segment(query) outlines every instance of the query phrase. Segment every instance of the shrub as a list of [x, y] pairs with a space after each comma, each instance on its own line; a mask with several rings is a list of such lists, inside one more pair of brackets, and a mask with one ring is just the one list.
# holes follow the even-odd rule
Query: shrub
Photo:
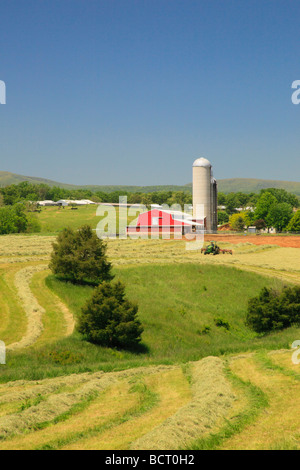
[[107, 261], [106, 252], [106, 244], [100, 239], [96, 235], [89, 226], [83, 226], [77, 232], [69, 228], [63, 230], [59, 235], [56, 243], [53, 244], [53, 252], [51, 257], [50, 268], [54, 274], [72, 282], [81, 283], [87, 282], [97, 284], [105, 280], [111, 280], [113, 277], [111, 273], [111, 263]]
[[296, 286], [297, 287], [285, 287], [281, 292], [264, 287], [258, 296], [249, 300], [248, 305], [248, 309], [246, 321], [247, 325], [256, 332], [261, 333], [287, 328], [293, 324], [300, 322], [300, 287]]
[[109, 347], [114, 347], [131, 348], [137, 346], [141, 340], [141, 336], [143, 329], [140, 322], [137, 318], [138, 306], [125, 298], [125, 286], [119, 281], [114, 283], [104, 282], [95, 289], [92, 297], [83, 308], [80, 315], [77, 328], [80, 333], [84, 335], [90, 342]]
[[204, 325], [204, 326], [197, 330], [196, 333], [200, 335], [205, 335], [210, 333], [211, 329], [211, 327], [206, 325]]
[[215, 325], [218, 327], [223, 327], [227, 330], [231, 329], [230, 328], [230, 324], [226, 321], [221, 318], [216, 318], [215, 320], [214, 318]]

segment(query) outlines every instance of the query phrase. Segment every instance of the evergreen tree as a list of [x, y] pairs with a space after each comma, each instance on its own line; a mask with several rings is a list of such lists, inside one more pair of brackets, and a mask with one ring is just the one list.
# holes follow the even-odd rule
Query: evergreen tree
[[63, 230], [59, 235], [56, 243], [53, 244], [53, 252], [51, 257], [50, 268], [54, 274], [59, 276], [72, 282], [83, 283], [88, 282], [98, 284], [103, 281], [112, 279], [111, 268], [111, 263], [107, 261], [106, 252], [106, 245], [102, 240], [97, 237], [96, 233], [92, 231], [91, 227], [86, 225], [75, 231], [69, 228]]
[[109, 347], [116, 347], [131, 348], [137, 345], [141, 340], [141, 335], [143, 331], [143, 327], [137, 318], [138, 306], [125, 298], [125, 286], [119, 281], [114, 283], [104, 282], [95, 289], [92, 297], [83, 308], [78, 323], [77, 328], [80, 333], [86, 336], [90, 342]]

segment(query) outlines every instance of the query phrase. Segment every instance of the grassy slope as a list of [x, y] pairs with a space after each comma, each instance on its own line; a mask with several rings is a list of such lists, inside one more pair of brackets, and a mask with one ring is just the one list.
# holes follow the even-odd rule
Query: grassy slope
[[[20, 379], [36, 379], [70, 373], [76, 373], [88, 370], [101, 370], [109, 371], [156, 363], [170, 364], [195, 360], [210, 355], [217, 355], [261, 348], [271, 349], [288, 347], [295, 337], [299, 335], [299, 329], [292, 328], [260, 338], [248, 329], [244, 324], [247, 300], [249, 297], [257, 294], [262, 285], [272, 286], [279, 285], [281, 281], [260, 277], [255, 274], [224, 267], [201, 266], [192, 264], [164, 266], [160, 265], [115, 269], [116, 277], [126, 282], [128, 297], [139, 302], [139, 316], [145, 328], [143, 336], [143, 348], [140, 352], [118, 351], [93, 345], [81, 340], [77, 332], [70, 337], [45, 343], [40, 341], [27, 351], [11, 354], [8, 359], [8, 367], [2, 372], [1, 381]], [[77, 286], [59, 281], [51, 276], [47, 279], [47, 284], [69, 307], [76, 317], [79, 314], [81, 307], [91, 295], [93, 288]], [[230, 330], [216, 326], [215, 321], [219, 317], [230, 324]], [[45, 305], [49, 316], [49, 328], [53, 328], [51, 321], [51, 309]], [[210, 327], [210, 331], [207, 335], [201, 332], [204, 326]], [[46, 330], [42, 336], [48, 337]]]
[[[249, 330], [244, 324], [248, 298], [257, 294], [263, 285], [270, 286], [280, 286], [281, 282], [271, 278], [266, 278], [239, 270], [225, 267], [200, 266], [193, 264], [182, 264], [180, 265], [160, 265], [115, 269], [116, 277], [126, 283], [128, 297], [139, 303], [139, 316], [145, 328], [142, 341], [149, 349], [149, 358], [158, 361], [178, 362], [198, 359], [206, 356], [259, 348], [275, 348], [288, 347], [295, 335], [299, 334], [299, 329], [293, 328], [261, 338]], [[91, 293], [89, 288], [66, 284], [49, 277], [48, 284], [69, 306], [75, 315], [79, 314], [81, 306]], [[220, 318], [230, 324], [229, 330], [215, 326], [215, 320]], [[206, 325], [211, 329], [207, 335], [200, 333]]]

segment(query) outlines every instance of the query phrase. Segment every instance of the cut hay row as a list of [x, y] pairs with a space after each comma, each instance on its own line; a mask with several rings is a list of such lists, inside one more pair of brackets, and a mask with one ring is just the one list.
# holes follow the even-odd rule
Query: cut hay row
[[265, 412], [260, 414], [254, 423], [246, 427], [237, 434], [223, 442], [222, 449], [231, 450], [300, 450], [300, 420], [298, 411], [300, 407], [300, 375], [299, 366], [292, 363], [292, 351], [287, 351], [279, 354], [257, 352], [256, 354], [237, 357], [230, 364], [231, 371], [246, 383], [250, 383], [257, 387], [266, 395], [269, 405]]
[[[27, 400], [35, 398], [39, 396], [43, 398], [41, 402], [26, 409], [20, 412], [10, 414], [0, 417], [0, 440], [4, 440], [13, 435], [19, 434], [40, 424], [53, 421], [56, 418], [70, 411], [73, 406], [81, 402], [97, 396], [102, 391], [121, 380], [136, 376], [153, 374], [167, 370], [174, 370], [175, 366], [157, 366], [159, 367], [140, 368], [124, 371], [112, 373], [107, 373], [99, 372], [91, 374], [74, 375], [57, 379], [47, 379], [36, 384], [36, 391], [34, 388], [23, 392], [10, 393], [12, 400], [6, 395], [0, 396], [0, 404], [9, 403]], [[80, 385], [74, 391], [59, 393], [59, 391], [62, 387]], [[31, 382], [24, 382], [25, 385]], [[5, 387], [9, 387], [8, 383]]]
[[30, 257], [31, 259], [35, 258], [44, 257], [49, 257], [52, 249], [52, 244], [56, 237], [29, 235], [1, 235], [0, 258], [1, 263], [5, 262], [11, 258], [19, 258], [23, 259]]
[[[14, 286], [16, 289], [17, 297], [26, 315], [27, 324], [26, 328], [26, 332], [19, 341], [15, 341], [7, 346], [7, 351], [13, 351], [22, 349], [31, 346], [39, 340], [45, 331], [43, 322], [48, 312], [38, 300], [32, 289], [31, 282], [40, 273], [48, 270], [48, 265], [40, 265], [27, 266], [16, 272], [14, 279]], [[45, 302], [48, 301], [47, 308], [48, 310], [48, 304], [51, 305], [51, 309], [62, 314], [62, 320], [59, 321], [62, 323], [62, 331], [58, 330], [58, 325], [55, 325], [55, 330], [59, 332], [59, 336], [68, 336], [73, 333], [75, 326], [75, 321], [73, 316], [65, 304], [53, 293], [46, 287], [44, 280], [44, 275], [39, 281], [40, 290], [38, 294]], [[48, 340], [52, 340], [56, 338], [48, 338]], [[14, 311], [9, 313], [13, 315]]]
[[[129, 391], [129, 396], [134, 392], [139, 392], [139, 401], [135, 407], [121, 415], [119, 419], [107, 422], [106, 426], [96, 427], [93, 426], [88, 429], [84, 437], [81, 433], [74, 436], [67, 436], [63, 443], [60, 443], [59, 448], [65, 450], [74, 450], [78, 449], [87, 450], [98, 450], [119, 449], [128, 450], [132, 442], [158, 425], [171, 416], [189, 401], [191, 397], [190, 389], [188, 381], [181, 368], [159, 372], [146, 376], [140, 376], [135, 380], [131, 379], [132, 387]], [[93, 417], [90, 422], [93, 424]]]
[[73, 332], [75, 328], [75, 320], [73, 315], [65, 304], [61, 301], [59, 297], [52, 292], [47, 286], [45, 280], [51, 272], [50, 270], [44, 270], [43, 272], [35, 273], [30, 284], [30, 288], [33, 294], [36, 298], [39, 304], [43, 306], [46, 311], [46, 315], [44, 317], [44, 330], [37, 343], [37, 347], [43, 344], [57, 340], [63, 337], [70, 336]]
[[169, 450], [182, 448], [211, 430], [220, 418], [225, 417], [233, 403], [235, 396], [229, 383], [225, 378], [223, 361], [216, 357], [208, 357], [192, 365], [192, 389], [193, 397], [190, 403], [180, 409], [176, 413], [150, 432], [133, 443], [131, 448], [135, 450], [146, 450], [150, 449]]
[[27, 329], [26, 333], [20, 341], [10, 344], [7, 348], [8, 351], [12, 351], [24, 348], [32, 345], [38, 338], [41, 334], [43, 329], [42, 317], [45, 312], [44, 308], [40, 306], [31, 291], [29, 284], [34, 273], [44, 270], [47, 267], [44, 265], [37, 265], [24, 268], [17, 272], [15, 276], [15, 286], [17, 290], [19, 298], [21, 302], [27, 317]]
[[[187, 381], [183, 382], [181, 368], [177, 366], [154, 366], [109, 373], [82, 374], [43, 380], [38, 382], [22, 381], [1, 386], [0, 411], [0, 449], [60, 448], [65, 449], [151, 449], [171, 450], [187, 447], [197, 439], [206, 438], [223, 427], [240, 399], [227, 380], [223, 360], [215, 357], [208, 357], [200, 361], [188, 364], [191, 377], [191, 397], [187, 390]], [[251, 424], [235, 433], [231, 431], [229, 439], [224, 435], [222, 449], [264, 449], [287, 447], [296, 448], [300, 447], [299, 432], [299, 417], [295, 411], [300, 405], [300, 374], [286, 367], [292, 352], [287, 351], [277, 355], [271, 354], [246, 354], [234, 357], [230, 364], [231, 371], [245, 382], [254, 385], [268, 397], [269, 405], [266, 413], [260, 413]], [[150, 407], [142, 405], [143, 389], [158, 397]], [[34, 402], [23, 409], [16, 404], [27, 405], [26, 400]], [[72, 391], [65, 391], [65, 387], [73, 387]], [[237, 412], [242, 414], [246, 404]], [[86, 404], [72, 412], [81, 403]], [[56, 419], [64, 415], [63, 421]], [[19, 389], [22, 384], [25, 391]]]
[[[152, 366], [111, 373], [98, 372], [93, 374], [83, 374], [40, 381], [26, 390], [31, 382], [24, 382], [25, 390], [20, 392], [20, 382], [15, 384], [17, 392], [11, 383], [1, 387], [3, 392], [6, 387], [6, 393], [1, 396], [0, 403], [12, 405], [41, 397], [41, 401], [25, 410], [11, 413], [0, 417], [0, 449], [31, 448], [42, 446], [53, 448], [79, 449], [180, 449], [213, 429], [220, 420], [228, 415], [236, 398], [225, 376], [223, 360], [215, 357], [209, 357], [195, 363], [190, 363], [191, 381], [191, 390], [179, 366]], [[131, 411], [125, 406], [126, 402], [131, 403], [131, 387], [138, 390], [149, 390], [160, 398], [150, 406], [139, 411], [138, 402], [132, 403], [133, 407]], [[98, 399], [99, 393], [115, 389], [114, 386], [128, 394], [128, 399], [122, 395], [122, 406], [116, 415], [104, 405], [107, 398]], [[64, 421], [39, 430], [43, 423], [54, 423], [54, 420], [69, 412], [80, 403], [93, 398], [83, 410], [65, 417]], [[71, 392], [63, 392], [63, 387], [77, 385], [76, 389]]]
[[0, 387], [0, 405], [7, 403], [20, 402], [27, 400], [31, 400], [35, 398], [39, 395], [50, 395], [66, 387], [73, 387], [79, 386], [90, 381], [91, 377], [87, 372], [82, 374], [75, 375], [53, 379], [46, 379], [42, 381], [35, 382], [21, 381], [11, 382]]
[[74, 332], [75, 326], [75, 320], [73, 315], [65, 304], [62, 302], [60, 300], [56, 295], [55, 298], [55, 304], [62, 313], [63, 313], [66, 325], [66, 331], [65, 336], [69, 336]]
[[17, 434], [25, 430], [33, 427], [39, 424], [51, 421], [57, 417], [69, 411], [71, 407], [83, 400], [91, 397], [92, 393], [100, 392], [111, 385], [116, 381], [116, 377], [110, 376], [102, 377], [102, 376], [89, 381], [78, 391], [71, 393], [54, 394], [50, 396], [44, 401], [23, 411], [23, 412], [13, 414], [0, 418], [0, 439], [4, 439], [13, 434]]

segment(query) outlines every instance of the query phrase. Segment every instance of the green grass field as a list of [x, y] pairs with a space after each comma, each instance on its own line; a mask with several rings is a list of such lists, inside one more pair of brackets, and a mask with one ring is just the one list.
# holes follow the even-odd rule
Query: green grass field
[[[90, 216], [94, 226], [95, 208], [60, 211], [48, 208], [40, 214], [45, 230], [39, 235], [1, 236], [0, 255], [0, 338], [8, 345], [6, 365], [0, 365], [0, 449], [141, 449], [218, 448], [300, 449], [299, 415], [300, 367], [292, 364], [290, 347], [293, 341], [300, 338], [300, 328], [295, 327], [260, 337], [245, 326], [247, 300], [258, 293], [262, 286], [279, 287], [284, 284], [300, 282], [300, 249], [267, 245], [257, 246], [246, 242], [235, 245], [223, 241], [220, 245], [234, 250], [234, 255], [204, 256], [197, 251], [187, 251], [185, 241], [153, 240], [108, 240], [108, 255], [113, 264], [115, 277], [125, 282], [128, 299], [138, 302], [140, 318], [144, 327], [141, 349], [134, 351], [119, 350], [101, 347], [88, 343], [72, 328], [81, 308], [92, 293], [92, 287], [73, 285], [57, 279], [48, 271], [51, 246], [57, 232], [67, 225], [78, 229]], [[33, 336], [27, 326], [36, 315], [42, 326]], [[221, 319], [226, 326], [217, 326]], [[20, 347], [25, 338], [26, 347]]]
[[[108, 207], [110, 212], [106, 212], [105, 206], [99, 206], [99, 209], [97, 205], [88, 205], [86, 206], [79, 206], [73, 210], [71, 207], [60, 208], [56, 207], [48, 207], [42, 208], [41, 212], [36, 214], [38, 220], [41, 226], [41, 234], [54, 234], [62, 230], [66, 227], [69, 227], [75, 230], [80, 228], [83, 225], [89, 225], [95, 230], [100, 221], [105, 218], [106, 222], [110, 225], [110, 229], [113, 230], [115, 224], [117, 234], [119, 230], [119, 221], [125, 222], [126, 218], [126, 209], [120, 214], [119, 208]], [[136, 214], [134, 209], [129, 209], [134, 212], [128, 215], [128, 224], [137, 217], [138, 211]], [[100, 212], [100, 215], [97, 215], [97, 208]]]

